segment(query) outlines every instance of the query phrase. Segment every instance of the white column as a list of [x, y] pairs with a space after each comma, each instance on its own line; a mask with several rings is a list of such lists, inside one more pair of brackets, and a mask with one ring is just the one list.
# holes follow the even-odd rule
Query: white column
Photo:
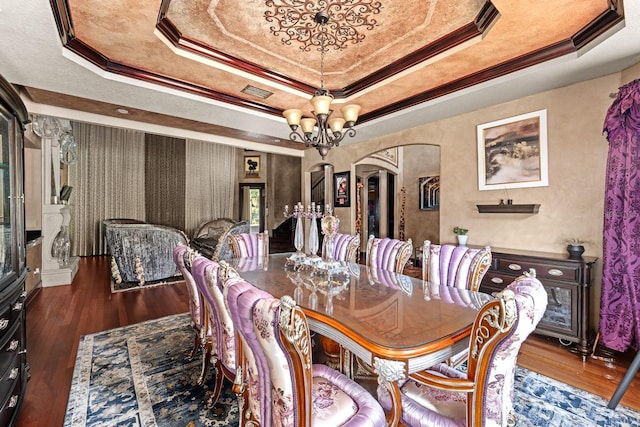
[[62, 285], [71, 283], [77, 271], [79, 259], [78, 257], [70, 257], [68, 265], [62, 265], [57, 258], [53, 256], [52, 251], [54, 240], [56, 236], [63, 226], [68, 226], [71, 220], [71, 213], [69, 205], [57, 204], [45, 204], [43, 207], [42, 236], [43, 234], [42, 257], [42, 269], [41, 274], [43, 287]]
[[[43, 237], [42, 252], [42, 270], [41, 274], [43, 287], [70, 284], [77, 271], [79, 257], [70, 257], [68, 265], [61, 265], [56, 257], [52, 255], [53, 241], [63, 226], [69, 226], [71, 219], [71, 210], [69, 205], [61, 204], [59, 200], [60, 184], [60, 153], [58, 135], [51, 137], [42, 137], [42, 228], [41, 233]], [[68, 121], [63, 124], [69, 126]]]

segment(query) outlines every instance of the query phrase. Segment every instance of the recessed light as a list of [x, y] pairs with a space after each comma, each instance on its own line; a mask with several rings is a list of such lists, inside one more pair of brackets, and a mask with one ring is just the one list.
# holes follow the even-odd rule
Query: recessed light
[[116, 111], [121, 114], [126, 115], [130, 114], [130, 111], [124, 108], [118, 108]]

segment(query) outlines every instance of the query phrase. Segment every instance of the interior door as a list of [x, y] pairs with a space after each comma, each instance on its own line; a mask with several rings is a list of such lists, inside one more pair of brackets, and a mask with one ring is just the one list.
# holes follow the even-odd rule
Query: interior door
[[256, 233], [264, 231], [265, 227], [265, 185], [262, 183], [256, 183], [254, 184], [242, 184], [240, 187], [240, 202], [239, 206], [240, 210], [240, 220], [249, 220], [250, 226], [250, 232]]

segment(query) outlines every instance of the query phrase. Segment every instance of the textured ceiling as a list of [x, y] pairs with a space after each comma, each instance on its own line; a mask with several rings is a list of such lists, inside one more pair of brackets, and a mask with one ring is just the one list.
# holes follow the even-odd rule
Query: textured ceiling
[[[360, 124], [383, 119], [413, 107], [569, 54], [577, 54], [624, 20], [622, 2], [607, 0], [493, 0], [423, 1], [381, 0], [380, 12], [371, 17], [378, 23], [371, 29], [363, 29], [364, 40], [340, 50], [329, 49], [324, 60], [324, 84], [336, 96], [336, 102], [355, 102], [362, 106]], [[297, 43], [286, 44], [269, 29], [275, 24], [265, 19], [265, 12], [273, 11], [272, 0], [139, 0], [134, 4], [127, 0], [52, 0], [49, 13], [56, 26], [63, 50], [83, 59], [79, 62], [105, 76], [123, 76], [140, 82], [201, 97], [249, 111], [279, 118], [283, 109], [296, 108], [309, 112], [308, 100], [320, 81], [320, 54], [315, 48], [304, 52]], [[69, 91], [66, 96], [57, 96], [57, 88], [17, 81], [24, 86], [34, 102], [111, 115], [120, 106], [131, 108], [137, 120], [174, 125], [263, 143], [294, 147], [300, 146], [277, 138], [265, 128], [265, 134], [243, 131], [224, 124], [199, 123], [198, 114], [188, 121], [189, 111], [136, 111], [135, 100], [116, 103]], [[241, 92], [248, 85], [274, 93], [265, 99]], [[288, 0], [275, 0], [275, 3], [292, 3]]]

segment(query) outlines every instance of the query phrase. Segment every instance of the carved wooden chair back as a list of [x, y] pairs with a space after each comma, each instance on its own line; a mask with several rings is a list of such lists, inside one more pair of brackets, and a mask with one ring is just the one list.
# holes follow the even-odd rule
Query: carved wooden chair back
[[[347, 234], [337, 233], [334, 238], [334, 255], [333, 259], [337, 261], [342, 261], [356, 263], [358, 262], [360, 251], [360, 235], [358, 234], [353, 235]], [[322, 247], [323, 258], [325, 257], [326, 247], [326, 238], [323, 242], [323, 249]]]
[[385, 270], [402, 273], [406, 264], [409, 260], [413, 251], [412, 239], [405, 241], [387, 238], [377, 238], [373, 235], [370, 235], [367, 245], [366, 256], [366, 265], [380, 268]]
[[[251, 375], [245, 389], [249, 389], [249, 399], [256, 401], [262, 396], [256, 391], [267, 390], [267, 401], [261, 401], [260, 425], [308, 427], [323, 424], [335, 426], [358, 425], [383, 426], [387, 424], [382, 408], [361, 386], [325, 365], [311, 365], [311, 342], [306, 317], [291, 297], [286, 296], [279, 300], [267, 295], [244, 282], [229, 287], [227, 299], [242, 345], [244, 363], [248, 362], [247, 369], [256, 368], [256, 375]], [[244, 411], [240, 416], [244, 419], [251, 419], [253, 413]]]
[[439, 285], [440, 284], [477, 291], [486, 272], [490, 266], [492, 257], [489, 245], [481, 249], [471, 248], [464, 246], [446, 245], [433, 245], [428, 239], [423, 242], [422, 263], [423, 280]]
[[269, 235], [267, 230], [261, 233], [243, 233], [233, 234], [228, 236], [228, 243], [234, 258], [265, 257], [269, 255]]
[[189, 304], [191, 323], [195, 333], [194, 345], [188, 357], [193, 358], [200, 347], [201, 339], [201, 333], [204, 323], [204, 315], [202, 305], [202, 300], [193, 276], [191, 269], [192, 262], [197, 254], [197, 252], [185, 245], [179, 244], [173, 249], [173, 258], [176, 265], [185, 280], [189, 300]]
[[[493, 427], [514, 425], [513, 404], [514, 374], [518, 352], [522, 343], [533, 331], [543, 315], [547, 304], [547, 293], [533, 271], [518, 278], [504, 290], [480, 309], [473, 325], [469, 346], [467, 372], [463, 373], [444, 363], [412, 375], [401, 385], [403, 422], [409, 425], [446, 425], [489, 426]], [[386, 388], [378, 386], [378, 399], [386, 409], [390, 407], [389, 395]]]

